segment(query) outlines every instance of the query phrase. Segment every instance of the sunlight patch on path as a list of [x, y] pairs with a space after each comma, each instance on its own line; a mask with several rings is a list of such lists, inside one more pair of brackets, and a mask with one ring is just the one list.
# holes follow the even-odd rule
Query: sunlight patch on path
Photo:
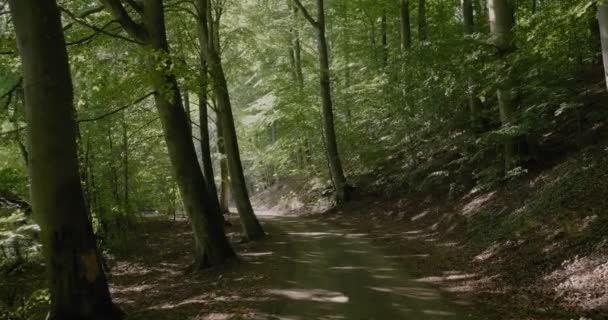
[[319, 289], [272, 289], [266, 291], [270, 294], [279, 296], [295, 300], [302, 300], [319, 302], [340, 303], [345, 303], [349, 302], [349, 298], [343, 294], [339, 292], [335, 292], [327, 290]]

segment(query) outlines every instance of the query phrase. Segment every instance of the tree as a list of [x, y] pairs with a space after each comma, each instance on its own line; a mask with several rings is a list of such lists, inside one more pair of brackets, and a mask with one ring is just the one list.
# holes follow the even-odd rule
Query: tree
[[608, 3], [598, 4], [598, 10], [597, 14], [599, 23], [600, 37], [601, 37], [602, 53], [606, 83], [608, 87]]
[[427, 28], [428, 27], [426, 9], [426, 0], [419, 0], [418, 3], [418, 38], [420, 42], [424, 42], [427, 41], [428, 37], [428, 33]]
[[[476, 89], [471, 79], [468, 79], [468, 96], [469, 110], [471, 117], [471, 121], [474, 127], [479, 127], [479, 121], [481, 109], [481, 102], [479, 98], [475, 94]], [[475, 31], [475, 22], [473, 0], [462, 0], [462, 7], [464, 28], [464, 32], [465, 36], [471, 36]]]
[[199, 25], [199, 32], [200, 44], [204, 51], [204, 55], [207, 59], [210, 74], [213, 80], [212, 82], [216, 100], [217, 114], [223, 135], [221, 136], [225, 148], [232, 189], [232, 194], [236, 204], [244, 232], [248, 240], [255, 240], [263, 237], [265, 233], [254, 212], [250, 201], [246, 182], [243, 171], [238, 142], [230, 98], [226, 79], [218, 50], [219, 44], [213, 35], [218, 32], [216, 25], [214, 29], [208, 28], [211, 22], [208, 7], [209, 5], [208, 0], [197, 0], [197, 5]]
[[401, 42], [401, 47], [402, 51], [405, 51], [411, 47], [411, 36], [410, 21], [410, 17], [409, 0], [401, 0], [400, 5], [400, 15], [401, 19], [400, 23], [401, 29], [400, 28]]
[[200, 60], [199, 72], [200, 80], [198, 98], [199, 96], [199, 119], [200, 141], [201, 159], [203, 171], [203, 174], [207, 182], [210, 195], [210, 200], [216, 202], [216, 206], [220, 209], [220, 214], [223, 214], [227, 207], [224, 209], [218, 199], [218, 194], [216, 186], [211, 154], [210, 141], [208, 114], [208, 89], [209, 85], [208, 68], [206, 51], [207, 43], [202, 42], [205, 40], [199, 36], [202, 34], [201, 27], [199, 18], [198, 23], [199, 44], [200, 48], [199, 56]]
[[[514, 123], [515, 119], [515, 109], [512, 97], [512, 89], [508, 74], [509, 70], [508, 64], [506, 60], [507, 55], [513, 50], [513, 27], [515, 26], [514, 11], [511, 0], [488, 0], [488, 7], [490, 19], [490, 27], [499, 58], [502, 64], [502, 75], [504, 78], [498, 86], [497, 95], [501, 123], [504, 129], [508, 130]], [[516, 153], [516, 147], [512, 137], [507, 137], [504, 143], [504, 150], [505, 170], [509, 170], [514, 166]]]
[[317, 20], [314, 19], [303, 5], [300, 0], [293, 0], [301, 12], [315, 30], [317, 34], [318, 49], [319, 53], [320, 92], [322, 103], [322, 114], [324, 137], [326, 149], [332, 181], [336, 195], [336, 199], [339, 204], [350, 200], [351, 196], [350, 186], [347, 184], [339, 154], [334, 124], [333, 107], [331, 91], [331, 85], [329, 61], [329, 55], [325, 29], [325, 21], [324, 0], [316, 0], [317, 10]]
[[152, 0], [146, 1], [144, 7], [139, 7], [136, 2], [131, 2], [134, 10], [140, 14], [143, 23], [139, 23], [132, 19], [125, 8], [119, 0], [102, 0], [102, 2], [124, 29], [127, 33], [143, 44], [148, 53], [148, 71], [152, 86], [155, 91], [155, 103], [161, 122], [174, 173], [185, 208], [191, 220], [195, 241], [195, 263], [197, 267], [201, 268], [220, 264], [236, 256], [223, 230], [220, 211], [217, 202], [212, 201], [208, 189], [208, 184], [203, 175], [197, 159], [188, 119], [185, 113], [179, 88], [176, 79], [171, 70], [171, 62], [165, 27], [163, 0]]
[[51, 298], [51, 307], [48, 319], [54, 320], [75, 319], [120, 319], [123, 313], [112, 303], [105, 274], [102, 268], [94, 235], [85, 204], [80, 180], [76, 142], [76, 131], [74, 123], [73, 91], [67, 52], [58, 8], [54, 0], [10, 0], [10, 8], [15, 28], [22, 62], [30, 161], [31, 197], [34, 211], [42, 231], [42, 240], [48, 273]]

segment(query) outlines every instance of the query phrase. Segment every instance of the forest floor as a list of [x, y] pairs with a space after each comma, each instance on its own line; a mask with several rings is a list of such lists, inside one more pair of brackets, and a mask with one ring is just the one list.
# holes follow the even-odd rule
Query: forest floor
[[[166, 218], [148, 218], [143, 221], [132, 241], [143, 245], [145, 249], [114, 258], [110, 278], [113, 297], [128, 315], [128, 319], [201, 319], [212, 320], [235, 319], [287, 319], [291, 320], [326, 319], [465, 319], [503, 319], [454, 294], [441, 290], [432, 282], [436, 269], [433, 265], [402, 264], [403, 260], [418, 261], [425, 256], [431, 256], [432, 252], [424, 252], [419, 240], [408, 241], [411, 252], [399, 256], [391, 255], [384, 244], [375, 242], [374, 235], [356, 232], [351, 225], [336, 226], [332, 223], [302, 217], [263, 215], [262, 220], [269, 235], [264, 241], [238, 245], [240, 260], [219, 269], [190, 273], [192, 239], [186, 220], [171, 221]], [[467, 279], [471, 277], [456, 269], [440, 274], [452, 279]], [[443, 257], [434, 255], [433, 263], [441, 264]]]
[[[474, 303], [474, 314], [480, 314], [486, 319], [608, 319], [608, 150], [608, 143], [603, 137], [600, 143], [587, 145], [579, 150], [561, 156], [515, 179], [504, 181], [489, 188], [472, 188], [455, 195], [442, 191], [451, 181], [440, 181], [444, 186], [430, 187], [431, 192], [421, 192], [397, 186], [370, 192], [365, 184], [354, 200], [338, 209], [327, 210], [326, 204], [319, 205], [320, 193], [315, 196], [301, 182], [278, 185], [256, 196], [257, 205], [285, 209], [293, 207], [306, 219], [329, 223], [337, 228], [367, 235], [366, 240], [389, 260], [418, 281], [429, 283], [461, 299]], [[320, 208], [317, 213], [309, 214], [316, 208]]]

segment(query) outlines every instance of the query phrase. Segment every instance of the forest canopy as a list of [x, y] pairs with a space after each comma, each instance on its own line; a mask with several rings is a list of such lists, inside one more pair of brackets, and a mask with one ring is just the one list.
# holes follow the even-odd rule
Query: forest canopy
[[470, 190], [487, 190], [541, 168], [570, 150], [577, 150], [597, 137], [588, 131], [606, 118], [606, 111], [593, 103], [606, 89], [602, 55], [608, 65], [608, 6], [601, 1], [425, 0], [376, 1], [370, 0], [59, 0], [0, 0], [0, 245], [3, 265], [44, 260], [49, 267], [52, 320], [87, 316], [98, 311], [114, 319], [122, 316], [111, 300], [105, 274], [104, 255], [132, 250], [131, 231], [141, 218], [152, 215], [187, 216], [192, 229], [194, 269], [221, 265], [235, 258], [235, 250], [224, 230], [228, 211], [238, 212], [243, 239], [250, 241], [261, 239], [266, 233], [255, 214], [250, 196], [282, 183], [297, 181], [309, 198], [330, 197], [331, 207], [339, 207], [353, 200], [364, 191], [389, 189], [401, 192], [444, 192], [455, 198]]

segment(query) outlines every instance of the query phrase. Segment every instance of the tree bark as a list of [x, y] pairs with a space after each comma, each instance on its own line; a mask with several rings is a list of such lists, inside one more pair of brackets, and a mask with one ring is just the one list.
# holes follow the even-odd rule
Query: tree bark
[[329, 60], [329, 52], [325, 32], [325, 23], [324, 0], [316, 0], [317, 12], [317, 20], [315, 21], [299, 0], [294, 1], [302, 13], [315, 29], [317, 33], [318, 48], [319, 56], [319, 70], [320, 94], [322, 102], [322, 118], [325, 144], [329, 164], [330, 174], [336, 195], [336, 200], [338, 204], [350, 201], [351, 196], [350, 187], [347, 183], [343, 170], [339, 154], [334, 124], [333, 107], [331, 91], [331, 84]]
[[234, 200], [237, 207], [241, 222], [245, 235], [248, 240], [255, 240], [264, 237], [265, 233], [252, 208], [243, 171], [231, 103], [224, 71], [222, 65], [220, 55], [216, 48], [220, 47], [216, 38], [215, 41], [209, 41], [218, 30], [212, 33], [209, 32], [208, 23], [208, 0], [197, 0], [198, 14], [201, 26], [200, 31], [201, 43], [207, 43], [205, 57], [206, 55], [210, 73], [213, 79], [212, 83], [217, 102], [218, 115], [223, 132], [224, 144], [227, 157], [228, 167], [230, 174], [230, 178]]
[[219, 199], [221, 212], [224, 214], [229, 214], [230, 190], [230, 178], [229, 176], [227, 159], [224, 145], [223, 130], [221, 122], [219, 115], [216, 114], [217, 118], [216, 120], [217, 136], [217, 145], [218, 151], [221, 155], [220, 164], [220, 192]]
[[426, 0], [419, 0], [418, 3], [418, 38], [421, 43], [427, 41], [428, 38], [427, 27], [426, 2]]
[[383, 9], [383, 11], [381, 19], [381, 29], [382, 61], [382, 65], [385, 69], [388, 65], [389, 55], [388, 39], [387, 32], [387, 20], [386, 9]]
[[408, 50], [411, 46], [411, 38], [410, 19], [410, 15], [409, 0], [401, 0], [400, 14], [401, 18], [401, 47], [402, 51]]
[[186, 114], [187, 119], [190, 127], [191, 129], [192, 123], [191, 118], [192, 120], [191, 113], [190, 102], [190, 98], [189, 91], [186, 89], [184, 89], [183, 92], [183, 101], [184, 107]]
[[[503, 60], [503, 72], [506, 79], [499, 83], [497, 93], [498, 104], [500, 115], [500, 119], [503, 127], [508, 127], [514, 124], [515, 118], [515, 108], [512, 100], [512, 86], [508, 77], [508, 65], [505, 57], [513, 50], [513, 32], [512, 30], [515, 25], [513, 4], [511, 0], [488, 0], [488, 8], [490, 23], [490, 28], [498, 54], [499, 58]], [[504, 144], [505, 171], [509, 170], [515, 165], [516, 147], [513, 139], [507, 139]]]
[[330, 164], [330, 169], [333, 182], [336, 193], [336, 199], [338, 203], [347, 202], [350, 200], [350, 192], [343, 171], [342, 165], [339, 154], [334, 124], [332, 96], [331, 95], [331, 82], [330, 75], [329, 56], [325, 33], [325, 25], [324, 0], [317, 0], [317, 28], [318, 44], [320, 67], [320, 93], [322, 101], [323, 128], [324, 128], [327, 151]]
[[128, 126], [125, 117], [125, 113], [123, 110], [122, 118], [123, 134], [122, 139], [123, 137], [123, 174], [124, 186], [123, 193], [124, 213], [128, 215], [130, 212], [129, 187], [129, 155], [128, 132]]
[[79, 172], [74, 117], [72, 82], [59, 11], [54, 0], [10, 0], [9, 4], [17, 36], [23, 71], [30, 152], [31, 196], [35, 214], [42, 230], [41, 236], [48, 274], [51, 303], [48, 319], [54, 320], [75, 319], [90, 319], [97, 320], [120, 319], [123, 313], [112, 304], [106, 278], [101, 265], [95, 239], [84, 201]]
[[[478, 130], [481, 126], [479, 122], [480, 118], [481, 110], [481, 105], [482, 103], [476, 94], [476, 87], [471, 78], [467, 79], [468, 95], [468, 99], [471, 124], [474, 130]], [[475, 18], [474, 13], [473, 0], [462, 0], [462, 8], [464, 24], [464, 32], [465, 36], [472, 35], [475, 31]]]
[[224, 213], [223, 209], [228, 209], [223, 207], [222, 207], [218, 199], [218, 194], [215, 179], [211, 154], [208, 115], [208, 111], [207, 107], [208, 101], [208, 65], [207, 61], [208, 59], [205, 48], [207, 47], [208, 43], [204, 43], [205, 39], [201, 36], [203, 32], [206, 32], [201, 24], [203, 23], [200, 19], [197, 21], [198, 25], [200, 51], [200, 69], [199, 104], [199, 120], [201, 159], [204, 176], [207, 182], [210, 195], [212, 201], [216, 202], [216, 206], [220, 209], [220, 214]]
[[[299, 31], [297, 25], [295, 29], [294, 27], [294, 50], [295, 70], [298, 84], [302, 89], [304, 79], [302, 66], [301, 43]], [[298, 8], [294, 9], [297, 13], [297, 9]]]
[[608, 88], [608, 4], [599, 4], [598, 7], [598, 17], [601, 42], [602, 55], [603, 59], [604, 71], [606, 82]]

